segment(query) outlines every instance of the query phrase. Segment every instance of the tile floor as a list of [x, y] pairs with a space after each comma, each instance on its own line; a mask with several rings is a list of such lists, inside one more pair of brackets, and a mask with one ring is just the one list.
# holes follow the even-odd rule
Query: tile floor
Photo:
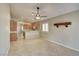
[[62, 46], [58, 45], [54, 43], [52, 43], [44, 39], [32, 39], [34, 40], [30, 39], [32, 40], [19, 40], [12, 42], [11, 43], [10, 50], [8, 54], [10, 56], [79, 56], [79, 52], [66, 48]]

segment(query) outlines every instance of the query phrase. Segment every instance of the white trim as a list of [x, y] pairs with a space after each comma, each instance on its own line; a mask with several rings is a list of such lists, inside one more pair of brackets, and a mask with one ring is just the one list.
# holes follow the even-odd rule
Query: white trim
[[10, 31], [10, 33], [17, 33], [17, 31]]
[[79, 52], [79, 49], [73, 48], [71, 47], [58, 42], [46, 39], [47, 40], [50, 42], [57, 44], [70, 49], [74, 50]]
[[10, 48], [10, 44], [8, 48], [7, 47], [7, 51], [6, 55], [8, 56], [8, 55]]

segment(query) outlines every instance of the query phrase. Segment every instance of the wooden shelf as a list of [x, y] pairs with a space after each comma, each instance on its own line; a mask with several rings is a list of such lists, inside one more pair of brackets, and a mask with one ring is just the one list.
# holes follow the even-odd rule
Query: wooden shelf
[[57, 28], [62, 25], [66, 27], [68, 27], [68, 25], [71, 25], [71, 22], [62, 22], [60, 23], [56, 23], [53, 25], [57, 27]]

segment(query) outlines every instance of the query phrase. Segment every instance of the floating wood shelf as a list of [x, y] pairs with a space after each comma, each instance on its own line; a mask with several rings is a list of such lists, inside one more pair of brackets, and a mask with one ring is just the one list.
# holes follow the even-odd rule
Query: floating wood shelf
[[53, 25], [57, 27], [57, 28], [62, 25], [65, 25], [63, 26], [68, 27], [68, 25], [71, 25], [71, 22], [64, 22], [60, 23], [56, 23]]

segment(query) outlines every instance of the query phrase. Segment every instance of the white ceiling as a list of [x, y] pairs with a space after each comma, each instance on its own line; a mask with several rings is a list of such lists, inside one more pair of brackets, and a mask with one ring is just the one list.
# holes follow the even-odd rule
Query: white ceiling
[[40, 7], [40, 15], [43, 16], [48, 16], [45, 18], [41, 18], [41, 20], [43, 20], [53, 17], [61, 15], [67, 13], [74, 11], [79, 9], [79, 4], [75, 3], [17, 3], [15, 4], [10, 4], [11, 14], [11, 15], [13, 18], [17, 18], [19, 20], [29, 21], [33, 22], [36, 21], [40, 21], [38, 20], [33, 20], [34, 16], [33, 17], [32, 12], [36, 11], [36, 7]]

